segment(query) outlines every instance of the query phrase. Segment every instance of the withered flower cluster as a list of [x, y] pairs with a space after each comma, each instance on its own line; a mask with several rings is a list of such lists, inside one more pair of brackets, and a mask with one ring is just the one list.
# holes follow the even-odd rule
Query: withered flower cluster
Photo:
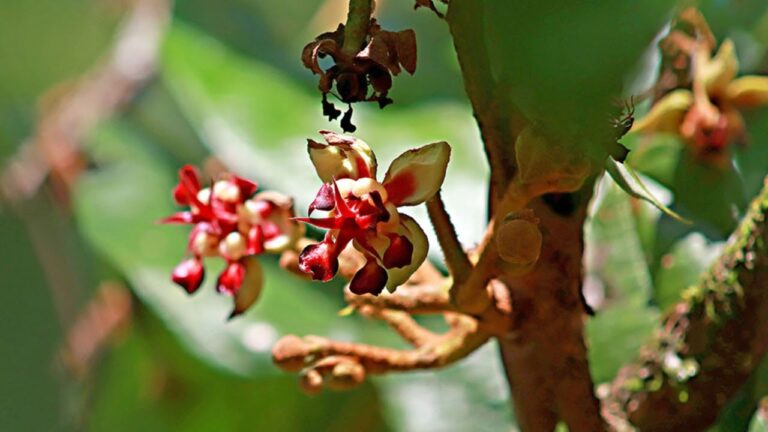
[[[322, 94], [323, 113], [331, 122], [342, 114], [328, 98], [329, 92], [350, 106], [340, 121], [344, 132], [354, 132], [357, 128], [351, 123], [352, 103], [374, 101], [382, 108], [394, 101], [387, 96], [392, 84], [392, 75], [398, 75], [404, 68], [410, 75], [415, 72], [417, 56], [415, 34], [412, 29], [395, 32], [383, 30], [375, 19], [371, 19], [368, 28], [368, 32], [361, 45], [353, 50], [345, 49], [345, 26], [341, 23], [335, 31], [321, 34], [303, 49], [302, 58], [303, 64], [314, 73], [320, 75], [318, 86]], [[335, 64], [324, 71], [318, 60], [330, 56]]]

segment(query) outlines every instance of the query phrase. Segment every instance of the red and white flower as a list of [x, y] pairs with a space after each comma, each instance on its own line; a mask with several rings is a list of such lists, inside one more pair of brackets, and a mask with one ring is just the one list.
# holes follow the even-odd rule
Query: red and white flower
[[398, 207], [417, 205], [432, 197], [439, 189], [443, 181], [450, 153], [450, 146], [443, 141], [405, 152], [393, 161], [382, 183], [376, 180], [377, 165], [375, 156], [368, 145], [361, 140], [321, 130], [327, 144], [308, 140], [309, 154], [319, 176], [324, 183], [309, 207], [309, 214], [316, 210], [327, 211], [326, 217], [296, 219], [328, 230], [324, 241], [306, 247], [299, 257], [299, 267], [315, 279], [325, 281], [332, 279], [338, 270], [340, 253], [350, 244], [366, 257], [366, 264], [354, 275], [349, 289], [356, 294], [379, 294], [385, 286], [391, 290], [404, 283], [426, 258], [429, 245], [423, 230], [412, 218], [398, 211]]
[[[263, 192], [256, 194], [258, 187], [256, 183], [232, 174], [226, 174], [208, 187], [202, 187], [198, 171], [188, 164], [179, 170], [179, 182], [172, 192], [176, 204], [190, 208], [162, 220], [161, 223], [193, 224], [189, 237], [187, 250], [193, 256], [182, 261], [173, 271], [172, 280], [191, 294], [199, 288], [204, 278], [203, 257], [219, 256], [227, 260], [227, 265], [218, 277], [217, 290], [221, 293], [237, 297], [245, 281], [249, 281], [249, 291], [260, 291], [262, 283], [258, 261], [249, 258], [264, 252], [279, 252], [294, 244], [302, 234], [302, 227], [293, 220], [293, 204], [291, 199], [274, 192]], [[248, 298], [254, 297], [252, 293], [247, 293]]]

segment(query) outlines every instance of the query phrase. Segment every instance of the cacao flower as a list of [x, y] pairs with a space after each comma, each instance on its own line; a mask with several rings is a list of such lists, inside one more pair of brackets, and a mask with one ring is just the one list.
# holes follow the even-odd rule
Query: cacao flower
[[382, 182], [376, 179], [377, 164], [375, 156], [366, 143], [361, 140], [321, 130], [327, 144], [308, 140], [309, 153], [320, 179], [324, 182], [309, 208], [310, 215], [317, 210], [329, 212], [325, 217], [297, 218], [302, 221], [328, 230], [323, 241], [306, 247], [299, 257], [299, 268], [317, 280], [328, 281], [337, 273], [339, 256], [349, 243], [367, 259], [350, 282], [350, 290], [357, 294], [379, 294], [385, 286], [391, 290], [404, 283], [426, 258], [428, 245], [424, 232], [414, 219], [399, 212], [398, 207], [417, 205], [432, 197], [439, 189], [443, 181], [450, 153], [450, 146], [443, 141], [405, 152], [393, 161]]

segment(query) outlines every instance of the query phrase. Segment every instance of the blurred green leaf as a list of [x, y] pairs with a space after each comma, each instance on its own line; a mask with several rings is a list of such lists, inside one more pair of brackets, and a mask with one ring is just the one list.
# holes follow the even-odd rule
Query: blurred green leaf
[[698, 224], [700, 229], [713, 239], [718, 240], [723, 239], [733, 231], [748, 202], [748, 197], [745, 196], [744, 185], [737, 171], [730, 166], [722, 169], [702, 163], [687, 151], [680, 160], [676, 169], [672, 190], [675, 196], [674, 204], [680, 214]]
[[111, 36], [119, 17], [118, 9], [108, 9], [90, 0], [37, 0], [33, 1], [6, 1], [0, 10], [0, 62], [2, 66], [0, 85], [0, 161], [24, 138], [32, 131], [38, 100], [42, 93], [54, 86], [77, 77], [94, 64], [111, 40]]
[[512, 101], [530, 119], [543, 125], [547, 130], [560, 132], [565, 137], [584, 136], [583, 140], [571, 143], [589, 149], [590, 154], [598, 154], [602, 148], [591, 148], [611, 144], [593, 141], [608, 132], [610, 114], [616, 112], [623, 84], [669, 16], [675, 3], [667, 0], [633, 1], [525, 1], [485, 0], [488, 44], [492, 65], [500, 80], [508, 90]]
[[264, 375], [251, 379], [232, 376], [190, 357], [156, 319], [142, 310], [127, 336], [108, 357], [106, 363], [99, 373], [92, 412], [88, 420], [89, 429], [97, 431], [159, 431], [176, 430], [185, 432], [218, 430], [237, 431], [267, 430], [294, 431], [319, 430], [350, 431], [365, 430], [384, 431], [389, 429], [381, 415], [379, 397], [374, 387], [369, 383], [355, 390], [342, 393], [326, 392], [314, 397], [303, 395], [299, 389], [297, 377], [292, 374]]
[[768, 358], [763, 358], [748, 380], [719, 414], [717, 421], [708, 432], [727, 432], [738, 431], [763, 432], [767, 430], [764, 416], [756, 411], [761, 400], [768, 395]]
[[700, 276], [719, 255], [724, 245], [724, 242], [709, 242], [705, 237], [698, 233], [691, 233], [674, 245], [670, 251], [661, 258], [660, 267], [654, 278], [654, 299], [658, 306], [663, 310], [680, 300], [680, 295], [684, 290], [698, 281]]
[[427, 371], [404, 374], [392, 374], [381, 378], [378, 382], [382, 390], [387, 409], [385, 412], [389, 421], [397, 430], [438, 432], [447, 431], [466, 431], [489, 432], [509, 429], [514, 420], [508, 387], [503, 376], [503, 369], [495, 342], [490, 342], [456, 365], [436, 373]]
[[745, 121], [747, 129], [748, 141], [745, 147], [736, 149], [735, 154], [735, 162], [739, 175], [743, 182], [744, 192], [747, 197], [753, 197], [757, 195], [763, 186], [768, 164], [768, 109], [764, 108], [763, 109], [745, 113]]
[[595, 316], [588, 321], [586, 329], [591, 373], [596, 383], [604, 382], [613, 378], [620, 366], [635, 356], [643, 342], [650, 336], [659, 316], [657, 309], [649, 306], [652, 285], [648, 268], [637, 232], [630, 197], [605, 175], [597, 187], [598, 193], [594, 199], [592, 215], [585, 226], [585, 235], [588, 275], [584, 290], [593, 290], [604, 297], [604, 306], [599, 308]]
[[624, 144], [631, 148], [627, 161], [629, 165], [644, 175], [648, 176], [669, 189], [673, 184], [675, 171], [684, 145], [675, 135], [667, 134], [657, 134], [651, 137], [639, 136], [635, 134], [630, 134], [624, 140]]
[[3, 276], [5, 286], [0, 291], [0, 314], [5, 322], [0, 328], [0, 337], [4, 346], [0, 374], [0, 430], [14, 431], [35, 430], [53, 430], [60, 422], [61, 402], [58, 397], [60, 390], [60, 382], [52, 367], [58, 345], [62, 338], [62, 330], [54, 298], [45, 278], [45, 268], [38, 260], [34, 247], [27, 234], [28, 223], [18, 216], [10, 213], [0, 213], [0, 272]]

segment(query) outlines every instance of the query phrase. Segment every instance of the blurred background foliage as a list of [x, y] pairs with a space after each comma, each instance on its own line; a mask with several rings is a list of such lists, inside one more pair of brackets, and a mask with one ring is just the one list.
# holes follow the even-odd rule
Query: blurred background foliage
[[[169, 271], [183, 254], [185, 229], [154, 224], [174, 210], [169, 193], [180, 165], [217, 163], [259, 181], [263, 187], [295, 195], [300, 210], [305, 208], [319, 185], [305, 152], [305, 139], [320, 129], [336, 129], [322, 118], [315, 78], [299, 64], [300, 49], [318, 33], [334, 28], [347, 11], [344, 0], [277, 1], [272, 0], [179, 0], [164, 37], [154, 78], [116, 115], [89, 131], [81, 144], [88, 166], [64, 192], [49, 183], [27, 198], [3, 201], [0, 210], [0, 271], [6, 281], [1, 291], [0, 430], [197, 430], [344, 431], [373, 430], [463, 431], [506, 430], [515, 427], [502, 367], [491, 344], [448, 370], [374, 378], [359, 390], [308, 397], [299, 392], [296, 377], [279, 372], [270, 362], [270, 345], [283, 334], [313, 334], [394, 346], [401, 344], [382, 324], [335, 314], [343, 306], [339, 284], [307, 284], [280, 272], [275, 260], [264, 260], [268, 282], [261, 303], [242, 317], [227, 323], [229, 301], [214, 294], [210, 283], [191, 298], [169, 282]], [[587, 226], [586, 292], [599, 314], [588, 322], [591, 367], [597, 384], [608, 382], [651, 333], [655, 322], [717, 254], [751, 197], [757, 193], [768, 166], [768, 109], [748, 114], [750, 145], [734, 150], [732, 170], [701, 167], [674, 137], [625, 137], [624, 144], [633, 149], [630, 158], [659, 198], [695, 223], [685, 225], [630, 197], [607, 179], [600, 182]], [[529, 115], [545, 120], [576, 124], [590, 102], [603, 103], [607, 90], [623, 81], [626, 97], [654, 81], [656, 60], [649, 41], [669, 17], [668, 2], [621, 1], [579, 6], [577, 2], [492, 1], [485, 35], [493, 47], [496, 73], [522, 76], [511, 89]], [[355, 109], [360, 138], [370, 142], [384, 165], [405, 148], [447, 139], [455, 149], [443, 193], [465, 244], [474, 244], [484, 227], [487, 170], [446, 25], [424, 9], [414, 12], [409, 0], [378, 0], [379, 19], [387, 29], [415, 28], [420, 52], [417, 75], [396, 77], [391, 97], [397, 102], [383, 111], [368, 106]], [[0, 166], [7, 166], [33, 134], [42, 108], [108, 53], [130, 0], [8, 0], [0, 8]], [[763, 0], [712, 0], [701, 5], [717, 37], [735, 39], [743, 73], [768, 73], [768, 7]], [[715, 431], [764, 430], [765, 418], [753, 414], [758, 401], [768, 393], [768, 363], [763, 365], [722, 414]], [[107, 287], [130, 295], [133, 308], [109, 336], [98, 336], [105, 318], [96, 312]], [[63, 361], [83, 339], [93, 342], [95, 355], [79, 362]]]

